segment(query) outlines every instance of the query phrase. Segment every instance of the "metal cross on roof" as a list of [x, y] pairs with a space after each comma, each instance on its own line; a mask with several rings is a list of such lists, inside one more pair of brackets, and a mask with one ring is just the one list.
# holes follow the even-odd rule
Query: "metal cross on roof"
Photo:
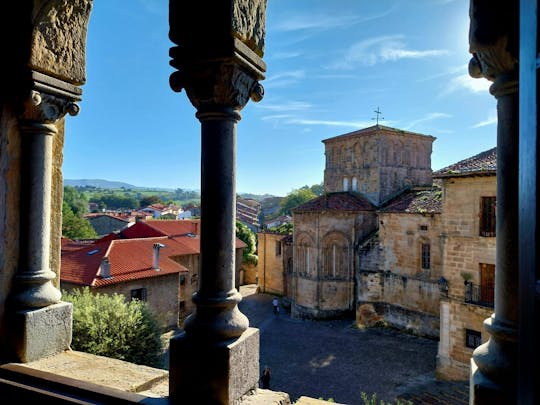
[[[379, 119], [379, 115], [383, 113], [379, 110], [379, 107], [376, 108], [378, 109], [374, 111], [377, 115], [376, 114], [376, 118], [372, 118], [372, 119], [376, 119], [376, 125], [380, 124], [379, 123]], [[381, 117], [380, 119], [383, 120], [384, 120], [384, 117]]]

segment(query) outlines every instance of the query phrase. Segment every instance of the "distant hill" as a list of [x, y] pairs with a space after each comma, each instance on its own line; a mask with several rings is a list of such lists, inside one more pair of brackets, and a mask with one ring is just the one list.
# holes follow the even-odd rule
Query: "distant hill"
[[260, 194], [244, 193], [238, 193], [239, 196], [243, 198], [256, 200], [260, 202], [265, 199], [275, 197], [275, 196], [268, 194], [258, 195]]
[[135, 189], [139, 187], [130, 184], [116, 181], [112, 181], [100, 179], [64, 179], [64, 186], [83, 187], [88, 186], [92, 187], [110, 189], [122, 188], [131, 189]]

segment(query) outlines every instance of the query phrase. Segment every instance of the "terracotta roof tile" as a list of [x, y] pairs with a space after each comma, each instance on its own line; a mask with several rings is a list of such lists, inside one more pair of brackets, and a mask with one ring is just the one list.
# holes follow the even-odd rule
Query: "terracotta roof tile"
[[434, 172], [433, 175], [434, 178], [466, 176], [479, 175], [495, 175], [497, 166], [496, 147], [491, 149], [490, 149], [441, 169]]
[[[111, 240], [94, 244], [75, 251], [62, 251], [61, 280], [69, 283], [99, 287], [133, 280], [157, 277], [164, 275], [188, 271], [185, 267], [168, 258], [172, 256], [192, 254], [193, 250], [181, 243], [166, 237], [158, 238], [129, 239], [119, 240]], [[166, 246], [160, 250], [160, 271], [152, 269], [153, 257], [153, 247], [155, 243], [160, 243]], [[98, 274], [102, 259], [109, 258], [111, 278], [102, 278]]]
[[291, 210], [295, 213], [321, 211], [372, 211], [376, 209], [370, 202], [359, 194], [344, 192], [340, 192], [336, 193], [328, 193], [326, 194], [311, 200]]
[[438, 187], [434, 187], [429, 189], [413, 189], [406, 191], [390, 201], [380, 210], [381, 212], [408, 213], [424, 214], [427, 213], [440, 213], [442, 206], [442, 190]]

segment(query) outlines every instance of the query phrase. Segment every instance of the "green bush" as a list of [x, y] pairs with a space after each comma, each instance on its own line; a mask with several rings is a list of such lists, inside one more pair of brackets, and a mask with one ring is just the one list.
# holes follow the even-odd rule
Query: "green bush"
[[161, 339], [161, 332], [156, 319], [145, 301], [134, 300], [126, 303], [124, 296], [119, 294], [94, 294], [90, 292], [89, 287], [63, 294], [63, 300], [73, 303], [73, 332], [72, 349], [89, 353], [113, 358], [154, 367], [160, 367], [163, 363], [163, 347]]
[[410, 401], [405, 401], [398, 399], [394, 402], [386, 402], [382, 400], [378, 401], [377, 396], [374, 392], [370, 398], [365, 392], [361, 392], [361, 398], [364, 404], [365, 405], [412, 405], [414, 404]]

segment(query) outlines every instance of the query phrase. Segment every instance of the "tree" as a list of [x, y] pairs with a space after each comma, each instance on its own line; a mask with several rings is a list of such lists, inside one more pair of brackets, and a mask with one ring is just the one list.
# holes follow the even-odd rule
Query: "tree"
[[162, 203], [161, 199], [158, 196], [154, 195], [149, 195], [151, 196], [146, 196], [140, 199], [140, 205], [141, 207], [145, 207], [158, 203]]
[[161, 332], [156, 317], [151, 311], [146, 302], [138, 300], [127, 302], [122, 294], [111, 294], [91, 293], [88, 287], [69, 292], [63, 292], [63, 300], [73, 303], [73, 335], [72, 348], [76, 350], [154, 367], [161, 367], [163, 363], [163, 345], [161, 339]]
[[63, 201], [68, 204], [69, 207], [75, 215], [81, 217], [88, 212], [88, 198], [83, 192], [79, 192], [75, 187], [69, 186], [64, 186]]
[[247, 246], [243, 252], [243, 261], [249, 263], [256, 265], [258, 262], [258, 257], [255, 253], [256, 249], [256, 236], [246, 225], [239, 221], [236, 221], [236, 237], [243, 241]]
[[324, 194], [324, 187], [322, 181], [321, 183], [312, 185], [310, 188], [310, 189], [315, 195], [320, 196]]
[[281, 211], [280, 211], [282, 215], [291, 215], [291, 209], [292, 209], [312, 199], [317, 197], [310, 188], [306, 186], [306, 188], [302, 188], [294, 190], [282, 199], [281, 204]]
[[89, 239], [96, 238], [97, 236], [96, 232], [88, 220], [78, 216], [73, 212], [69, 205], [65, 202], [63, 202], [62, 213], [62, 236], [72, 239]]

